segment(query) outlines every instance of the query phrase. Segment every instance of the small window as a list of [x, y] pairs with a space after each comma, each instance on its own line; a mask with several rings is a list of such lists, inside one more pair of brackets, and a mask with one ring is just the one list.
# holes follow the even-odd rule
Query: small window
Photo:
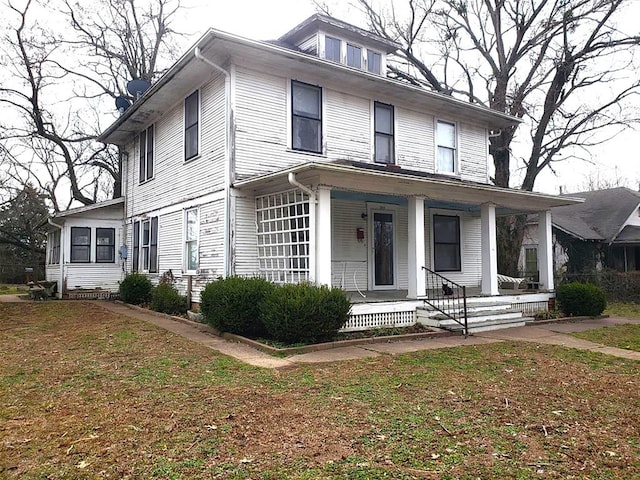
[[61, 233], [59, 229], [57, 229], [50, 233], [48, 241], [49, 251], [49, 255], [48, 264], [60, 264], [60, 245]]
[[434, 215], [433, 220], [434, 254], [434, 263], [435, 271], [461, 271], [460, 233], [460, 218], [456, 216]]
[[87, 227], [71, 227], [71, 263], [85, 263], [90, 262], [91, 230], [91, 229]]
[[185, 99], [184, 112], [184, 127], [185, 129], [184, 138], [185, 160], [188, 160], [198, 155], [199, 151], [199, 91], [195, 91]]
[[381, 74], [381, 54], [367, 49], [367, 70], [372, 73]]
[[456, 173], [456, 125], [450, 122], [438, 121], [437, 124], [437, 171], [444, 173]]
[[351, 67], [362, 68], [362, 48], [349, 44], [347, 44], [347, 65]]
[[341, 62], [341, 41], [338, 39], [329, 36], [325, 36], [325, 59], [337, 62]]
[[150, 241], [151, 237], [150, 232], [150, 226], [151, 224], [149, 220], [142, 222], [141, 248], [142, 256], [142, 269], [145, 271], [149, 271], [150, 263]]
[[292, 81], [292, 149], [317, 153], [322, 153], [322, 120], [321, 116], [322, 106], [322, 89], [319, 87], [295, 81]]
[[140, 228], [140, 221], [135, 221], [133, 227], [133, 241], [132, 264], [132, 269], [135, 273], [139, 271], [139, 250]]
[[150, 179], [153, 178], [154, 170], [154, 126], [152, 125], [139, 134], [139, 179], [141, 183]]
[[198, 268], [198, 230], [199, 228], [198, 213], [197, 209], [186, 210], [185, 217], [185, 248], [184, 252], [185, 258], [185, 270], [188, 272], [195, 272]]
[[375, 102], [374, 107], [375, 150], [374, 155], [375, 162], [390, 164], [394, 164], [394, 108], [393, 106]]
[[535, 278], [538, 274], [538, 265], [537, 250], [537, 246], [526, 246], [525, 249], [525, 276], [529, 278]]
[[96, 263], [115, 263], [115, 229], [111, 228], [96, 228]]

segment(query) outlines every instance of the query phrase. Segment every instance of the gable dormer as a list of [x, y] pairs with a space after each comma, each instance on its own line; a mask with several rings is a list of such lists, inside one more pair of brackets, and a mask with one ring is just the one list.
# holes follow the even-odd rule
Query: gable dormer
[[302, 52], [358, 69], [384, 76], [386, 71], [387, 55], [396, 51], [400, 45], [360, 28], [325, 15], [315, 14], [281, 37], [279, 41], [289, 44]]

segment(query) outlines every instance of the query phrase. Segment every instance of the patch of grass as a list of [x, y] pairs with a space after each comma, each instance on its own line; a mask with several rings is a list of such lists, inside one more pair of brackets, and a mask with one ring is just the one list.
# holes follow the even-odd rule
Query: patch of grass
[[610, 315], [618, 316], [628, 318], [640, 318], [640, 304], [632, 303], [613, 302], [608, 304], [604, 313]]
[[0, 452], [0, 476], [8, 478], [45, 478], [306, 479], [399, 479], [444, 478], [453, 479], [608, 478], [617, 479], [640, 478], [640, 435], [637, 428], [640, 409], [635, 392], [640, 391], [640, 362], [559, 347], [510, 342], [437, 350], [275, 370], [254, 368], [148, 324], [111, 314], [92, 302], [57, 302], [0, 305], [0, 416], [3, 437]]
[[24, 291], [24, 286], [20, 285], [19, 285], [0, 284], [0, 295], [6, 295], [11, 294], [13, 295], [21, 293]]
[[583, 339], [608, 346], [640, 352], [640, 324], [624, 324], [605, 327], [571, 334], [575, 337]]

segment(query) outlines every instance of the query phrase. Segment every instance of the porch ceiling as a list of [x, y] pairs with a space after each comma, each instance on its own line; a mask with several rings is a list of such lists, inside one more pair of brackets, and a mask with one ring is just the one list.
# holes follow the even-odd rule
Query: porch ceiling
[[310, 162], [266, 175], [239, 181], [234, 183], [235, 188], [252, 191], [257, 195], [286, 190], [292, 188], [288, 181], [288, 173], [294, 173], [298, 182], [313, 188], [320, 186], [346, 191], [407, 197], [414, 196], [422, 196], [429, 201], [448, 205], [477, 206], [484, 204], [495, 204], [498, 214], [530, 213], [548, 210], [553, 207], [582, 203], [583, 199], [510, 189], [484, 184], [459, 180], [395, 168], [378, 168], [378, 166], [360, 166], [331, 163]]

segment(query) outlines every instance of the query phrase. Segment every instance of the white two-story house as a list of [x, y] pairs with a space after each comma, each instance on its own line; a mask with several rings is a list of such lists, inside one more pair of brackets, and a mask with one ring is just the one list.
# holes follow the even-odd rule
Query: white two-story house
[[[219, 277], [231, 275], [259, 275], [276, 282], [312, 282], [340, 287], [364, 299], [418, 300], [427, 296], [429, 271], [486, 296], [498, 295], [496, 244], [496, 216], [511, 213], [538, 213], [541, 233], [538, 254], [541, 289], [553, 291], [550, 208], [574, 202], [569, 198], [495, 187], [489, 183], [489, 135], [518, 122], [516, 118], [386, 77], [387, 58], [398, 46], [362, 29], [323, 15], [314, 15], [275, 42], [261, 42], [214, 30], [207, 32], [175, 65], [100, 136], [101, 141], [119, 146], [123, 153], [123, 217], [116, 250], [120, 276], [132, 271], [145, 272], [153, 279], [170, 270], [178, 287], [197, 304], [202, 287]], [[70, 230], [62, 247], [68, 251], [51, 275], [66, 279], [74, 267]]]

